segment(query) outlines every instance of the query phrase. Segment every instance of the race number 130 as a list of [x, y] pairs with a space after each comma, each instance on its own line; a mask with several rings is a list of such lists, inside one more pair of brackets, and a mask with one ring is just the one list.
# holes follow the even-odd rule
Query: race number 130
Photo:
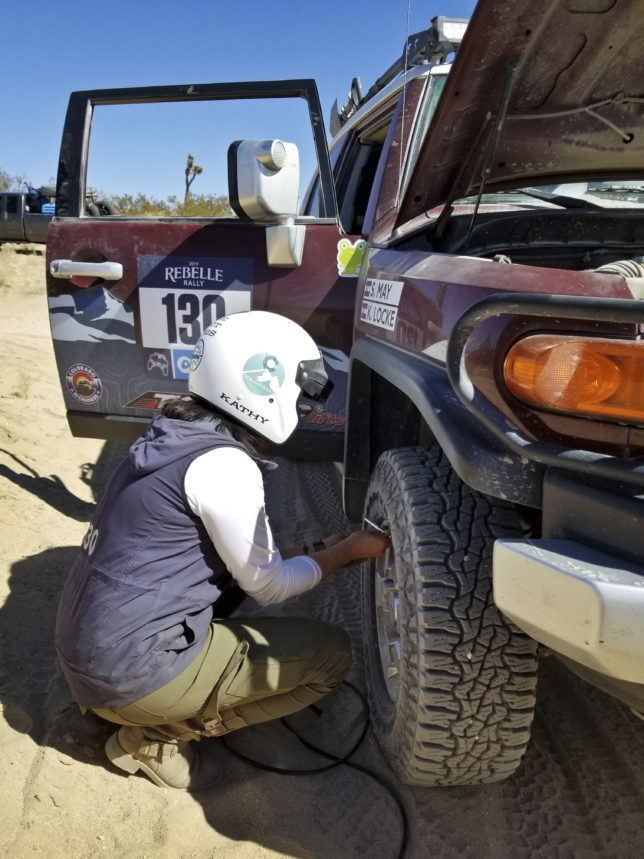
[[193, 347], [199, 339], [203, 331], [219, 318], [228, 314], [250, 309], [250, 293], [245, 291], [220, 292], [198, 291], [192, 292], [179, 289], [147, 289], [139, 289], [142, 343], [143, 347], [158, 348], [178, 348]]
[[225, 315], [225, 304], [222, 295], [208, 293], [201, 295], [190, 293], [182, 293], [168, 292], [161, 299], [161, 303], [166, 311], [166, 318], [167, 340], [170, 345], [180, 344], [194, 346], [201, 335], [203, 329], [207, 328], [218, 318]]

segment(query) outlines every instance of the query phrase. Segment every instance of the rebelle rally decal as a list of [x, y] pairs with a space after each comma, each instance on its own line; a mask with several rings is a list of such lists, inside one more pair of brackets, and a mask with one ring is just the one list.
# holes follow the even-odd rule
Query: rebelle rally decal
[[394, 332], [396, 323], [398, 310], [404, 284], [400, 281], [383, 280], [374, 278], [368, 278], [365, 284], [360, 316], [362, 322], [389, 330]]
[[207, 258], [144, 256], [138, 259], [138, 276], [141, 335], [146, 375], [162, 379], [188, 379], [193, 350], [205, 330], [221, 316], [251, 310], [252, 259], [234, 258]]

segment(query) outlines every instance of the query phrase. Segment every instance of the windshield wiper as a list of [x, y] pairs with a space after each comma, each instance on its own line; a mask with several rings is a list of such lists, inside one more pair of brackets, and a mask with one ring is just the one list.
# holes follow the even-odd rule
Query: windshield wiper
[[522, 188], [512, 192], [501, 192], [504, 193], [516, 193], [547, 202], [569, 209], [575, 208], [594, 209], [604, 209], [601, 205], [593, 202], [586, 197], [573, 196], [544, 190], [537, 188]]

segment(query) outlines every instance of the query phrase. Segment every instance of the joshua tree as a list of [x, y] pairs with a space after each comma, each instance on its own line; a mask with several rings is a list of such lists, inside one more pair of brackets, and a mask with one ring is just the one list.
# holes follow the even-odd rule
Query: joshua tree
[[202, 167], [195, 164], [193, 154], [188, 154], [187, 159], [187, 163], [185, 171], [185, 190], [184, 205], [187, 204], [190, 193], [190, 186], [198, 174], [202, 173], [203, 169]]

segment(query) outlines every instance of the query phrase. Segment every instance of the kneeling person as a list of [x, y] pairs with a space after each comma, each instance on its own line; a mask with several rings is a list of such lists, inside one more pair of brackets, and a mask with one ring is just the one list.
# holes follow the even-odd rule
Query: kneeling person
[[298, 395], [323, 399], [328, 391], [328, 378], [317, 345], [301, 327], [283, 317], [257, 310], [222, 318], [205, 331], [194, 352], [189, 379], [190, 396], [167, 403], [116, 470], [101, 501], [62, 593], [57, 617], [56, 647], [64, 674], [77, 704], [122, 727], [106, 742], [107, 755], [114, 764], [129, 773], [141, 770], [160, 786], [194, 790], [206, 788], [216, 777], [214, 764], [192, 741], [285, 716], [308, 706], [333, 689], [347, 674], [351, 661], [349, 638], [341, 628], [313, 620], [287, 617], [231, 618], [231, 598], [240, 591], [269, 606], [311, 589], [332, 572], [361, 559], [380, 556], [388, 544], [382, 536], [360, 531], [311, 554], [279, 553], [265, 511], [263, 474], [275, 465], [261, 458], [268, 441], [283, 444], [296, 428]]

